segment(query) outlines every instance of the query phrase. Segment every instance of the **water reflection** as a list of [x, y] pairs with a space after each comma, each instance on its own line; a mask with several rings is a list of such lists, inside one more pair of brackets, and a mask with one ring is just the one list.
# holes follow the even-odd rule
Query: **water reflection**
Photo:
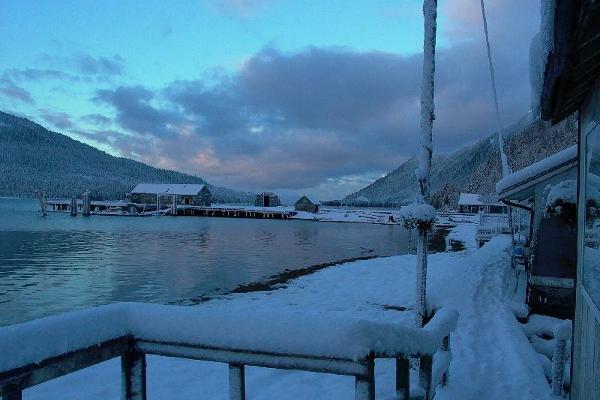
[[229, 291], [240, 284], [257, 281], [285, 270], [366, 255], [389, 255], [407, 253], [408, 233], [398, 226], [355, 224], [319, 223], [315, 222], [188, 217], [121, 218], [117, 217], [72, 217], [66, 214], [51, 213], [46, 219], [38, 215], [35, 201], [0, 199], [0, 325], [15, 323], [66, 310], [119, 301], [165, 302]]

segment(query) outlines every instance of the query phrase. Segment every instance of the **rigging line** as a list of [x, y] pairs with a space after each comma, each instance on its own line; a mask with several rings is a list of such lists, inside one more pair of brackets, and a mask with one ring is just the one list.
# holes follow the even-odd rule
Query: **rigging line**
[[511, 170], [507, 160], [506, 154], [504, 150], [504, 141], [502, 131], [502, 127], [498, 103], [494, 69], [493, 66], [490, 47], [488, 31], [484, 0], [480, 0], [483, 22], [489, 65], [493, 95], [498, 129], [498, 138], [502, 168], [502, 176], [504, 177], [510, 174]]

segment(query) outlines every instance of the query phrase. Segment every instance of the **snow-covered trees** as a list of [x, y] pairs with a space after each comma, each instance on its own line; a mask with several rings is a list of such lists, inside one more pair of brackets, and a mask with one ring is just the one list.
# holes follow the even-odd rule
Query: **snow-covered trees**
[[[141, 182], [182, 183], [206, 183], [203, 179], [173, 171], [154, 168], [139, 162], [123, 158], [114, 157], [93, 147], [84, 144], [57, 133], [49, 131], [31, 121], [0, 112], [0, 190], [0, 196], [20, 196], [33, 197], [36, 190], [41, 190], [49, 197], [64, 197], [81, 196], [86, 190], [90, 190], [92, 199], [120, 199], [136, 185]], [[253, 202], [253, 195], [210, 186], [216, 202]]]

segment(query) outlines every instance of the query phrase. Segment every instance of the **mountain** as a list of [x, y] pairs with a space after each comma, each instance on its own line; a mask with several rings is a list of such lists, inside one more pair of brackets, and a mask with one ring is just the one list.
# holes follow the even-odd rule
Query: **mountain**
[[[90, 190], [94, 199], [120, 199], [138, 183], [142, 182], [165, 183], [207, 183], [202, 178], [173, 171], [155, 168], [133, 160], [112, 156], [107, 153], [58, 133], [50, 131], [27, 119], [0, 112], [0, 196], [10, 196], [33, 197], [36, 190], [44, 190], [48, 197], [65, 197], [80, 196], [85, 190]], [[209, 185], [215, 202], [235, 203], [254, 202], [254, 195]]]
[[[460, 192], [478, 193], [488, 200], [495, 201], [495, 184], [501, 177], [501, 167], [497, 139], [497, 135], [493, 134], [452, 154], [434, 156], [432, 160], [432, 204], [437, 207], [454, 206]], [[577, 118], [575, 114], [554, 127], [538, 119], [533, 119], [528, 115], [505, 131], [505, 149], [509, 163], [514, 172], [576, 143], [577, 135]], [[407, 204], [414, 201], [417, 185], [415, 174], [418, 162], [416, 158], [411, 158], [390, 173], [364, 188], [347, 196], [342, 200], [343, 204], [393, 206]]]

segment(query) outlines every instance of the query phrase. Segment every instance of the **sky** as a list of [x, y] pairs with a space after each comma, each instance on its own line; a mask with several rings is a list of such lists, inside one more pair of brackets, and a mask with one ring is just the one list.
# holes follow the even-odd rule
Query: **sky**
[[[420, 0], [327, 0], [176, 0], [172, 1], [0, 0], [0, 110], [27, 118], [114, 155], [135, 159], [151, 165], [201, 176], [213, 184], [254, 192], [270, 190], [289, 198], [305, 194], [321, 200], [340, 198], [369, 184], [418, 153], [419, 134], [420, 84], [422, 69], [423, 20]], [[479, 0], [439, 0], [436, 66], [436, 119], [434, 123], [434, 153], [450, 153], [492, 133], [496, 127]], [[539, 29], [539, 0], [486, 0], [486, 8], [497, 82], [502, 123], [506, 126], [524, 116], [530, 108], [529, 43]]]

